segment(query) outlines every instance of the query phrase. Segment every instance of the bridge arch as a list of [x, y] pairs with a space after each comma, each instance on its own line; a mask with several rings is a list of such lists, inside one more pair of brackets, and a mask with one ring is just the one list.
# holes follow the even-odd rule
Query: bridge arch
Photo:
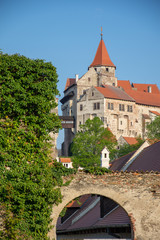
[[[53, 206], [52, 217], [53, 221], [52, 222], [53, 227], [49, 233], [49, 237], [56, 239], [56, 225], [58, 217], [63, 208], [71, 201], [76, 198], [82, 195], [89, 194], [93, 194], [102, 195], [111, 199], [116, 202], [126, 211], [129, 216], [131, 221], [132, 233], [132, 239], [136, 240], [149, 239], [158, 239], [160, 232], [160, 219], [156, 219], [160, 214], [160, 201], [159, 197], [153, 196], [153, 191], [151, 191], [151, 181], [155, 187], [155, 182], [159, 181], [159, 176], [155, 174], [153, 179], [150, 175], [140, 174], [127, 174], [123, 173], [107, 174], [103, 176], [95, 176], [82, 173], [78, 173], [75, 177], [69, 186], [65, 186], [61, 188], [63, 198], [61, 203], [57, 206]], [[150, 189], [147, 189], [149, 185]]]

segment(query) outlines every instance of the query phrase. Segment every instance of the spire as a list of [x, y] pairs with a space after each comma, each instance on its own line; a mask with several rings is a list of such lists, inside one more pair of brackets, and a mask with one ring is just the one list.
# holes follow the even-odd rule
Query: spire
[[101, 38], [96, 54], [94, 59], [91, 65], [90, 66], [90, 67], [99, 66], [109, 66], [113, 67], [117, 68], [116, 67], [111, 60], [108, 53], [104, 42], [102, 38], [103, 37], [102, 30], [102, 26], [101, 29]]

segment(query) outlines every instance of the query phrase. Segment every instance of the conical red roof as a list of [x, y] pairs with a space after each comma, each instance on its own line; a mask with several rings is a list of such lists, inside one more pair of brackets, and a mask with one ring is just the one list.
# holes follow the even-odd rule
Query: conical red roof
[[101, 40], [98, 47], [95, 57], [91, 65], [90, 66], [90, 67], [99, 66], [108, 66], [115, 67], [115, 66], [111, 60], [108, 53], [104, 42], [102, 38]]

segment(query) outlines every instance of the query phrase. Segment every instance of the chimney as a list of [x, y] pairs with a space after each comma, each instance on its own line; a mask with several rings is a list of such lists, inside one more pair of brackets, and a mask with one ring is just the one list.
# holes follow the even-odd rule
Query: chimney
[[150, 86], [148, 86], [148, 92], [151, 93], [152, 91], [152, 87]]
[[78, 80], [78, 74], [74, 75], [76, 76], [76, 84]]

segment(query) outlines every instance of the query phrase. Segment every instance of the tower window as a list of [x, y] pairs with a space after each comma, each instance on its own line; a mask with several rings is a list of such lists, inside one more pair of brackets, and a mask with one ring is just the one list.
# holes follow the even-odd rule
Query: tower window
[[93, 68], [95, 69], [96, 72], [97, 70], [97, 68]]
[[83, 105], [81, 103], [80, 105], [80, 111], [84, 110], [83, 109]]
[[88, 77], [88, 82], [90, 82], [90, 77]]
[[107, 153], [105, 153], [104, 156], [104, 158], [107, 158]]
[[107, 73], [109, 70], [107, 67], [106, 69]]

